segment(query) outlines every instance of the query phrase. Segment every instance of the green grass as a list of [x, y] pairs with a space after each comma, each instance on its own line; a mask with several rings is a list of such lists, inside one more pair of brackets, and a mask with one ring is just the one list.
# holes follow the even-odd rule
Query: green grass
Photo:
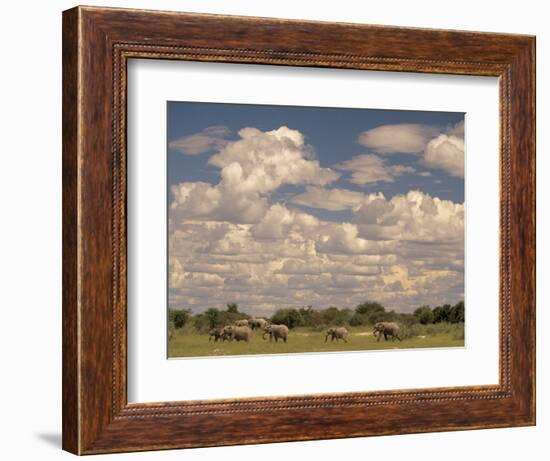
[[456, 325], [455, 328], [439, 329], [431, 334], [412, 336], [400, 342], [384, 341], [383, 337], [379, 343], [371, 334], [372, 329], [359, 328], [350, 330], [347, 343], [333, 341], [324, 342], [325, 336], [324, 332], [317, 332], [307, 328], [298, 328], [290, 331], [287, 343], [262, 340], [261, 333], [255, 332], [251, 342], [220, 342], [208, 341], [208, 335], [181, 331], [177, 331], [169, 342], [168, 352], [169, 357], [186, 357], [242, 355], [314, 352], [351, 351], [444, 347], [464, 347], [464, 340], [458, 329], [463, 329], [463, 325]]

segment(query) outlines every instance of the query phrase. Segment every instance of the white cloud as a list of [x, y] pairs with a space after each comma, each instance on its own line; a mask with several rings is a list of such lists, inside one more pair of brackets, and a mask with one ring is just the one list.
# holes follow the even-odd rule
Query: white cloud
[[414, 173], [415, 169], [413, 167], [401, 165], [389, 165], [385, 160], [378, 156], [373, 154], [366, 154], [357, 156], [351, 159], [336, 165], [337, 169], [351, 172], [351, 177], [350, 182], [361, 185], [379, 182], [394, 182], [396, 177], [406, 173]]
[[338, 179], [339, 174], [328, 168], [321, 168], [319, 162], [314, 158], [312, 148], [304, 144], [304, 137], [300, 132], [283, 126], [273, 131], [263, 132], [255, 128], [245, 128], [239, 131], [241, 139], [228, 145], [209, 159], [209, 163], [222, 169], [222, 178], [229, 188], [244, 191], [252, 191], [263, 193], [274, 191], [283, 184], [307, 184], [326, 185]]
[[303, 135], [298, 131], [283, 127], [266, 133], [251, 127], [239, 130], [240, 140], [227, 144], [216, 154], [209, 159], [209, 163], [220, 168], [221, 181], [215, 185], [202, 182], [184, 182], [172, 187], [173, 200], [171, 204], [171, 216], [176, 220], [199, 218], [240, 223], [257, 223], [262, 219], [267, 211], [267, 195], [285, 184], [303, 184], [326, 185], [338, 179], [339, 174], [328, 168], [322, 168], [316, 160], [310, 147], [304, 144]]
[[459, 122], [453, 126], [452, 126], [447, 130], [447, 134], [451, 136], [455, 136], [464, 139], [465, 133], [465, 125], [464, 121], [460, 121], [462, 122]]
[[[318, 308], [330, 306], [353, 307], [367, 298], [379, 300], [391, 309], [408, 310], [423, 303], [456, 302], [463, 294], [463, 262], [464, 206], [416, 191], [388, 198], [381, 193], [369, 194], [343, 189], [325, 187], [339, 177], [334, 171], [321, 167], [300, 132], [283, 127], [266, 133], [250, 127], [241, 131], [239, 140], [223, 146], [209, 161], [220, 169], [220, 180], [216, 185], [203, 182], [184, 182], [172, 188], [173, 200], [170, 207], [169, 245], [169, 285], [171, 306], [190, 308], [197, 312], [210, 307], [222, 307], [229, 301], [237, 302], [247, 312], [267, 316], [280, 307], [311, 305]], [[350, 222], [333, 222], [288, 207], [283, 203], [273, 203], [270, 194], [285, 184], [304, 185], [306, 191], [290, 198], [290, 203], [334, 211], [350, 210]], [[362, 156], [349, 160], [357, 168], [350, 172], [366, 175]], [[386, 175], [397, 175], [403, 172], [373, 155], [381, 161]]]
[[224, 126], [211, 126], [198, 133], [173, 140], [169, 144], [169, 148], [177, 150], [186, 155], [198, 155], [226, 145], [229, 141], [226, 139], [230, 133], [230, 130]]
[[424, 149], [430, 139], [441, 132], [437, 127], [419, 124], [395, 124], [393, 125], [384, 125], [362, 132], [359, 136], [358, 143], [376, 152], [384, 154], [404, 153], [407, 154], [420, 154]]
[[442, 134], [430, 141], [426, 147], [423, 159], [424, 164], [432, 168], [438, 168], [444, 170], [452, 176], [464, 178], [464, 139], [453, 135]]
[[404, 195], [397, 195], [388, 200], [382, 196], [374, 198], [363, 205], [356, 213], [355, 222], [361, 230], [360, 234], [363, 238], [387, 240], [429, 242], [438, 243], [452, 241], [462, 242], [464, 237], [464, 205], [432, 197], [420, 191], [411, 191]]
[[339, 188], [330, 189], [314, 186], [306, 186], [306, 191], [291, 198], [292, 203], [309, 207], [336, 211], [349, 209], [353, 209], [359, 207], [366, 197], [362, 192], [353, 191], [345, 189], [337, 189]]

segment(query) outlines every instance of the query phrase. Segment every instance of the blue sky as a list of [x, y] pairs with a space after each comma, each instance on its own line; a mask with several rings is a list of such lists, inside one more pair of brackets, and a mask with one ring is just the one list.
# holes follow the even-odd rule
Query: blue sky
[[[167, 106], [168, 184], [171, 272], [170, 294], [172, 306], [202, 310], [210, 305], [232, 300], [260, 313], [282, 305], [298, 305], [309, 296], [339, 305], [353, 303], [362, 296], [360, 287], [371, 287], [370, 298], [381, 299], [397, 310], [411, 309], [415, 305], [457, 301], [463, 297], [463, 291], [464, 113], [181, 102], [169, 102]], [[255, 245], [269, 249], [271, 257], [252, 263]], [[346, 252], [355, 266], [336, 269]], [[284, 158], [296, 163], [295, 171], [287, 172]], [[364, 270], [366, 259], [373, 260], [377, 253], [379, 262]], [[317, 279], [310, 274], [312, 265], [319, 266]], [[289, 248], [296, 239], [302, 242], [299, 250]], [[434, 299], [430, 299], [428, 286], [435, 284]], [[320, 288], [315, 281], [322, 280], [330, 288]], [[213, 240], [208, 243], [198, 243], [201, 238]], [[236, 182], [231, 179], [236, 173], [240, 179]], [[431, 249], [421, 254], [427, 244]]]
[[[283, 126], [298, 130], [305, 135], [307, 143], [313, 146], [317, 157], [323, 166], [333, 165], [370, 150], [355, 142], [360, 133], [382, 125], [409, 123], [430, 125], [440, 127], [442, 131], [464, 120], [464, 113], [333, 108], [185, 102], [169, 102], [168, 107], [168, 142], [199, 132], [210, 126], [226, 126], [232, 132], [228, 139], [238, 140], [237, 131], [244, 127], [255, 127], [265, 132]], [[464, 179], [454, 177], [442, 170], [423, 168], [432, 173], [432, 177], [424, 177], [413, 174], [405, 174], [392, 183], [378, 183], [374, 185], [358, 186], [348, 182], [343, 175], [334, 186], [369, 192], [381, 191], [390, 196], [416, 188], [438, 197], [458, 202], [464, 202]], [[218, 169], [207, 164], [208, 156], [182, 156], [174, 149], [169, 148], [168, 185], [172, 185], [182, 181], [216, 181], [219, 173]], [[418, 159], [406, 154], [394, 154], [388, 159], [390, 164], [414, 165]]]

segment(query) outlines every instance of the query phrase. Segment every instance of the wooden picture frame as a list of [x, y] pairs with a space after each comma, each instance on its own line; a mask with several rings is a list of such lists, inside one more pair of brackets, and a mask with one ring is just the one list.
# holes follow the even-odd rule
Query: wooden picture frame
[[[63, 449], [76, 454], [85, 454], [317, 439], [535, 425], [535, 37], [527, 36], [345, 24], [87, 7], [79, 7], [63, 12]], [[133, 58], [226, 62], [468, 75], [497, 76], [500, 82], [500, 339], [499, 360], [500, 380], [499, 385], [285, 397], [128, 404], [126, 396], [126, 136], [126, 62]]]

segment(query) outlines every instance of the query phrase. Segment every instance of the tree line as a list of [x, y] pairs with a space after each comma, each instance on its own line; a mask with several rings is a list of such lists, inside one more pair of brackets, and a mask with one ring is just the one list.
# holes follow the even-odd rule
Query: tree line
[[[432, 308], [426, 305], [418, 307], [411, 313], [398, 313], [393, 310], [387, 310], [380, 302], [368, 301], [357, 305], [354, 309], [346, 308], [330, 307], [323, 309], [314, 309], [310, 306], [298, 308], [282, 308], [275, 311], [271, 317], [264, 318], [274, 324], [284, 324], [290, 329], [298, 327], [307, 327], [317, 330], [321, 330], [329, 326], [349, 326], [354, 327], [371, 326], [378, 322], [396, 322], [407, 327], [417, 324], [426, 325], [442, 323], [456, 324], [465, 322], [464, 302], [460, 301], [454, 305], [446, 304]], [[228, 303], [225, 309], [210, 308], [201, 313], [195, 314], [188, 310], [169, 309], [169, 325], [175, 329], [192, 328], [200, 333], [206, 333], [212, 328], [232, 324], [238, 320], [252, 318], [249, 314], [240, 311], [237, 303]]]

